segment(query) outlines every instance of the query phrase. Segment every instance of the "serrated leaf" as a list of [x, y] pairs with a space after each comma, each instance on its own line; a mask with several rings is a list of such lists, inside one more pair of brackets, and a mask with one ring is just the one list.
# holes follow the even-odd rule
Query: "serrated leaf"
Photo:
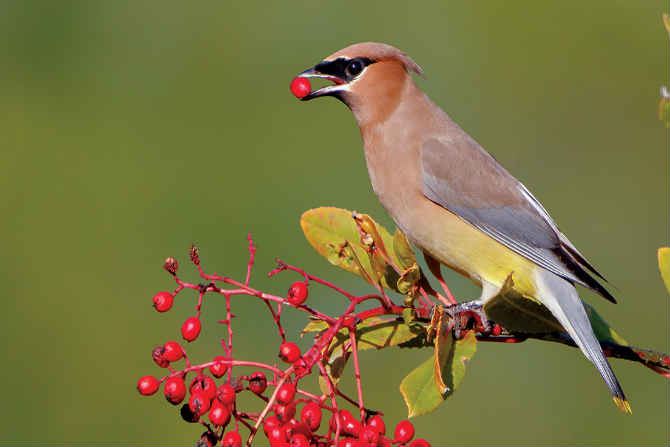
[[[395, 240], [385, 228], [374, 221], [370, 216], [332, 207], [323, 207], [306, 211], [302, 216], [300, 222], [306, 238], [316, 251], [333, 264], [343, 269], [361, 276], [375, 286], [378, 280], [383, 287], [393, 290], [398, 291], [398, 283], [399, 276], [395, 269], [384, 260], [387, 259], [396, 266], [400, 266], [400, 262], [394, 248]], [[404, 259], [408, 259], [407, 247], [401, 247], [404, 251], [402, 255]], [[364, 235], [359, 231], [359, 227], [363, 231]]]
[[662, 247], [658, 249], [658, 259], [659, 269], [667, 290], [670, 294], [670, 247]]
[[[499, 324], [511, 332], [522, 334], [545, 334], [557, 332], [566, 332], [561, 325], [553, 316], [549, 310], [538, 301], [522, 294], [514, 288], [514, 282], [511, 274], [495, 296], [484, 305], [484, 309], [489, 319]], [[627, 345], [626, 340], [614, 331], [589, 303], [582, 302], [593, 329], [594, 333], [599, 341], [607, 341]]]
[[408, 417], [423, 415], [432, 412], [452, 394], [462, 382], [466, 369], [465, 364], [476, 353], [476, 338], [474, 332], [470, 331], [460, 340], [454, 342], [450, 330], [442, 344], [438, 355], [441, 366], [441, 375], [443, 382], [451, 390], [443, 394], [438, 391], [435, 380], [435, 356], [431, 357], [408, 374], [400, 384], [400, 391], [408, 408]]

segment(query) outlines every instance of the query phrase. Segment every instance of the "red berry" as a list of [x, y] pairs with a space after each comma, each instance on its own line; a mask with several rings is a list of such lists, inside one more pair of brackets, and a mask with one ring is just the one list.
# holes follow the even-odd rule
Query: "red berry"
[[356, 419], [348, 412], [348, 416], [343, 413], [344, 422], [341, 426], [341, 430], [344, 434], [356, 437], [360, 436], [362, 429], [362, 424]]
[[217, 356], [212, 360], [217, 363], [212, 364], [209, 368], [210, 373], [215, 377], [218, 378], [222, 377], [226, 372], [228, 367], [226, 363], [224, 363], [225, 357], [221, 356]]
[[308, 95], [311, 91], [311, 87], [310, 82], [307, 78], [301, 77], [297, 77], [292, 80], [290, 85], [290, 89], [293, 94], [298, 98], [302, 98]]
[[227, 384], [223, 384], [217, 389], [216, 394], [217, 399], [222, 403], [226, 405], [231, 405], [235, 403], [236, 395], [235, 389], [231, 385]]
[[380, 415], [376, 415], [369, 419], [367, 423], [367, 427], [371, 427], [377, 430], [381, 435], [385, 435], [386, 433], [386, 429], [385, 424], [381, 416]]
[[166, 382], [164, 386], [164, 393], [167, 400], [174, 405], [176, 405], [182, 402], [186, 394], [186, 387], [184, 381], [181, 377], [170, 377]]
[[198, 336], [200, 332], [201, 328], [201, 323], [198, 317], [190, 317], [185, 320], [182, 326], [181, 330], [183, 338], [187, 341], [190, 342], [194, 341]]
[[415, 433], [413, 425], [409, 420], [403, 420], [398, 423], [395, 428], [394, 437], [395, 441], [401, 443], [407, 443], [413, 438]]
[[170, 362], [178, 361], [183, 357], [184, 353], [181, 347], [177, 342], [173, 341], [167, 341], [163, 347], [164, 348], [163, 357]]
[[303, 282], [294, 282], [288, 291], [287, 299], [290, 303], [297, 306], [302, 304], [306, 301], [308, 294], [308, 290], [307, 285]]
[[223, 437], [221, 446], [226, 447], [242, 447], [242, 439], [240, 434], [236, 431], [231, 431], [226, 433]]
[[350, 437], [340, 436], [339, 440], [337, 444], [337, 447], [359, 447], [359, 443], [358, 439]]
[[286, 434], [289, 439], [295, 434], [302, 434], [309, 438], [313, 434], [309, 428], [306, 423], [299, 421], [294, 418], [292, 418], [283, 426], [285, 430]]
[[203, 375], [198, 377], [194, 378], [190, 385], [189, 389], [192, 395], [193, 394], [200, 392], [204, 394], [210, 400], [214, 398], [216, 394], [217, 390], [216, 384], [212, 378]]
[[252, 373], [249, 379], [249, 386], [250, 390], [256, 394], [262, 394], [266, 390], [267, 386], [267, 379], [265, 375], [262, 371], [257, 371]]
[[290, 447], [309, 447], [310, 443], [309, 444], [309, 439], [304, 434], [300, 433], [296, 433], [291, 436], [289, 444]]
[[286, 447], [287, 443], [286, 435], [285, 431], [282, 426], [278, 426], [271, 429], [267, 435], [269, 442], [272, 447]]
[[164, 356], [164, 348], [161, 346], [157, 346], [159, 347], [154, 348], [152, 352], [152, 357], [155, 363], [159, 366], [163, 368], [167, 368], [169, 364], [169, 362]]
[[158, 390], [160, 383], [155, 377], [148, 375], [139, 379], [137, 386], [138, 391], [143, 395], [147, 396], [152, 395]]
[[285, 405], [279, 404], [275, 404], [274, 411], [277, 416], [281, 422], [286, 423], [295, 416], [296, 410], [296, 406], [295, 402], [291, 402]]
[[174, 297], [171, 293], [167, 292], [158, 292], [153, 298], [153, 305], [156, 310], [160, 312], [165, 312], [169, 310], [172, 306], [174, 301]]
[[230, 409], [225, 405], [218, 400], [214, 400], [211, 406], [209, 413], [209, 418], [212, 423], [216, 425], [223, 426], [227, 425], [230, 420], [231, 414]]
[[431, 444], [427, 441], [423, 439], [416, 439], [410, 443], [410, 447], [431, 447]]
[[209, 410], [210, 406], [210, 400], [205, 394], [201, 392], [197, 392], [192, 394], [189, 400], [189, 407], [194, 414], [201, 416], [205, 414]]
[[279, 420], [276, 415], [271, 415], [266, 418], [263, 424], [263, 429], [267, 437], [269, 434], [273, 429], [281, 426], [281, 422]]
[[382, 436], [375, 428], [368, 426], [361, 430], [359, 437], [359, 439], [364, 445], [377, 446], [380, 436]]
[[318, 404], [311, 402], [303, 407], [300, 415], [301, 421], [307, 424], [310, 429], [314, 432], [319, 428], [322, 418], [322, 411]]
[[284, 383], [278, 391], [276, 399], [280, 403], [285, 405], [293, 401], [296, 393], [296, 388], [295, 384], [291, 383]]
[[285, 362], [289, 363], [293, 363], [300, 358], [301, 354], [299, 347], [294, 343], [288, 342], [284, 342], [280, 347], [279, 358]]

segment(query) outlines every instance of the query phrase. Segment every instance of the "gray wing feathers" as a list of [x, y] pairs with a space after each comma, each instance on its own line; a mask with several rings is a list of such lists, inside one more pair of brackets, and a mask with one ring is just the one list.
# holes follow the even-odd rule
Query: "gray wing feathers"
[[452, 212], [497, 241], [557, 275], [595, 290], [611, 301], [615, 301], [611, 294], [586, 272], [585, 267], [602, 278], [564, 235], [560, 231], [545, 209], [525, 187], [502, 167], [480, 146], [466, 134], [459, 137], [451, 137], [447, 142], [437, 138], [427, 139], [422, 146], [423, 192], [427, 198]]
[[620, 385], [602, 351], [600, 344], [594, 334], [589, 320], [582, 303], [573, 285], [559, 277], [545, 271], [537, 271], [536, 283], [540, 291], [541, 301], [561, 324], [587, 358], [594, 364], [613, 396], [626, 400]]

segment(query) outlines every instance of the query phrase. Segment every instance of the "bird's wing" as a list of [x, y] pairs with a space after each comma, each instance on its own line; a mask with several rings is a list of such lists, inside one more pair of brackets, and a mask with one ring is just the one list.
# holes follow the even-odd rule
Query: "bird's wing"
[[547, 212], [531, 193], [475, 141], [462, 131], [450, 132], [445, 136], [427, 138], [422, 145], [423, 193], [428, 199], [450, 211], [502, 244], [544, 268], [570, 281], [579, 283], [594, 290], [610, 301], [616, 302], [612, 296], [586, 269], [602, 278], [558, 228]]

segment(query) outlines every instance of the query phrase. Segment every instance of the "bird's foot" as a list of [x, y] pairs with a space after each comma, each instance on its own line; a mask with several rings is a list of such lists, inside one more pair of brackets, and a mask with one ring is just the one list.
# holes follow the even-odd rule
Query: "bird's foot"
[[493, 325], [488, 319], [481, 303], [477, 301], [472, 301], [468, 302], [460, 303], [451, 306], [445, 307], [444, 310], [451, 318], [453, 322], [453, 327], [454, 337], [458, 339], [462, 338], [466, 330], [472, 329], [484, 335], [488, 335], [492, 332]]

